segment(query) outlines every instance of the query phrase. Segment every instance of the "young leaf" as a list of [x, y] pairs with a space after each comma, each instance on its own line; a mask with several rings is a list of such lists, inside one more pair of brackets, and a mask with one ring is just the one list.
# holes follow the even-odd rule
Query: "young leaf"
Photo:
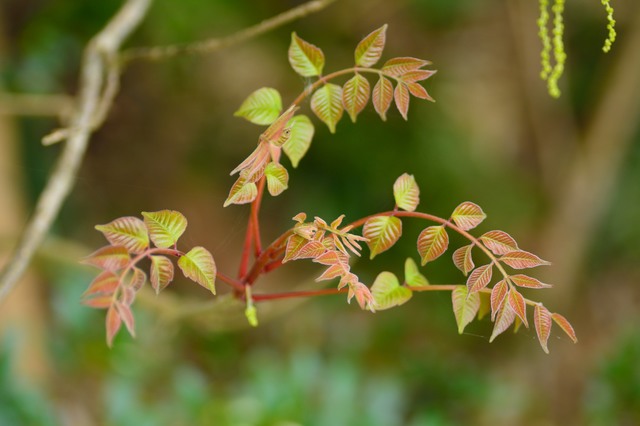
[[81, 303], [89, 307], [99, 309], [105, 309], [109, 308], [112, 304], [113, 300], [112, 294], [105, 295], [101, 294], [91, 295], [94, 297], [88, 297], [83, 299]]
[[247, 320], [249, 324], [253, 327], [257, 327], [259, 324], [257, 315], [257, 311], [256, 306], [252, 304], [247, 306], [244, 312]]
[[470, 293], [474, 293], [480, 291], [488, 285], [491, 280], [492, 276], [492, 268], [493, 264], [491, 262], [490, 264], [484, 265], [477, 268], [469, 275], [466, 285]]
[[430, 64], [430, 62], [425, 60], [409, 57], [396, 57], [398, 58], [393, 58], [385, 62], [382, 69], [383, 73], [390, 76], [397, 77], [401, 76], [411, 71], [417, 70], [421, 68], [426, 65]]
[[519, 274], [517, 275], [509, 276], [514, 284], [520, 287], [540, 289], [541, 288], [548, 288], [553, 287], [549, 284], [546, 284], [541, 282], [535, 278], [525, 275]]
[[491, 308], [492, 314], [491, 319], [494, 320], [497, 314], [503, 305], [509, 290], [509, 286], [505, 280], [501, 280], [494, 286], [491, 292]]
[[355, 62], [356, 66], [366, 67], [370, 67], [376, 63], [377, 63], [381, 56], [385, 45], [387, 24], [384, 24], [383, 26], [372, 32], [363, 39], [357, 46], [355, 52]]
[[195, 247], [179, 258], [178, 265], [185, 276], [209, 290], [215, 295], [216, 293], [215, 287], [216, 267], [214, 260], [210, 252], [206, 249], [202, 247]]
[[260, 135], [259, 140], [261, 142], [267, 142], [279, 146], [286, 142], [286, 137], [284, 140], [283, 137], [289, 128], [288, 123], [299, 108], [298, 106], [292, 105], [287, 110], [277, 117], [277, 119]]
[[168, 286], [174, 277], [174, 267], [172, 262], [168, 258], [164, 256], [152, 255], [151, 257], [150, 282], [157, 295], [162, 290]]
[[343, 115], [342, 90], [340, 86], [334, 84], [328, 83], [321, 88], [315, 91], [311, 99], [311, 108], [318, 118], [328, 126], [331, 133], [335, 133], [336, 125]]
[[287, 239], [287, 243], [285, 251], [285, 255], [281, 263], [285, 263], [291, 260], [295, 260], [297, 257], [297, 255], [304, 245], [307, 244], [308, 240], [301, 236], [296, 234], [294, 234]]
[[417, 248], [421, 258], [421, 265], [424, 265], [428, 262], [435, 260], [445, 252], [448, 247], [449, 242], [449, 238], [444, 226], [430, 226], [423, 230], [420, 234], [417, 241]]
[[357, 73], [344, 84], [342, 94], [342, 101], [345, 109], [354, 123], [356, 122], [357, 116], [364, 108], [368, 103], [370, 95], [370, 85], [367, 79], [359, 74]]
[[471, 202], [464, 202], [457, 206], [451, 216], [451, 217], [457, 226], [463, 230], [469, 230], [474, 228], [482, 222], [487, 217], [479, 206]]
[[112, 272], [107, 270], [100, 273], [91, 283], [87, 289], [83, 294], [82, 297], [86, 297], [98, 295], [112, 295], [120, 283], [119, 281], [119, 277]]
[[534, 310], [534, 323], [537, 335], [541, 346], [545, 353], [549, 354], [547, 343], [550, 335], [552, 324], [552, 320], [551, 313], [541, 304], [536, 304]]
[[108, 347], [112, 347], [113, 340], [121, 325], [121, 319], [114, 305], [107, 310], [106, 321], [106, 325], [107, 343]]
[[324, 54], [321, 49], [316, 46], [305, 41], [299, 37], [293, 32], [288, 54], [289, 61], [293, 69], [301, 76], [306, 77], [320, 76], [325, 62]]
[[492, 334], [489, 340], [490, 343], [500, 334], [510, 327], [513, 323], [516, 317], [515, 313], [507, 303], [505, 303], [497, 314], [495, 319], [495, 323]]
[[229, 194], [228, 198], [224, 201], [223, 207], [226, 207], [231, 204], [244, 204], [252, 202], [256, 198], [258, 193], [256, 184], [253, 182], [247, 182], [247, 178], [240, 176], [236, 181], [232, 187]]
[[394, 96], [394, 91], [392, 83], [388, 79], [381, 75], [372, 92], [372, 101], [375, 109], [383, 121], [386, 121], [386, 113], [390, 106]]
[[317, 241], [305, 241], [306, 244], [304, 244], [295, 256], [294, 259], [304, 259], [308, 258], [315, 259], [319, 257], [327, 251], [327, 249], [321, 242]]
[[154, 244], [159, 248], [168, 248], [176, 245], [178, 240], [184, 232], [187, 226], [187, 219], [180, 212], [171, 210], [163, 210], [155, 212], [142, 212], [142, 216], [149, 232], [150, 237]]
[[477, 315], [477, 319], [480, 320], [485, 317], [485, 316], [491, 312], [490, 297], [490, 295], [484, 292], [478, 292], [480, 293], [476, 293], [480, 296], [480, 306]]
[[394, 97], [396, 105], [403, 118], [408, 121], [408, 112], [410, 97], [410, 95], [407, 87], [404, 83], [398, 82], [395, 89], [394, 93]]
[[413, 70], [407, 72], [402, 75], [402, 80], [408, 84], [413, 83], [424, 80], [430, 77], [437, 72], [433, 70]]
[[87, 257], [82, 260], [82, 263], [94, 266], [106, 270], [114, 272], [123, 269], [130, 262], [130, 257], [126, 248], [121, 246], [107, 246], [97, 250]]
[[526, 315], [526, 303], [524, 298], [515, 288], [511, 288], [509, 292], [508, 299], [509, 305], [524, 324], [528, 329], [528, 323]]
[[286, 126], [291, 128], [291, 134], [288, 141], [282, 146], [283, 150], [290, 160], [294, 168], [296, 168], [301, 160], [309, 149], [314, 133], [314, 127], [310, 119], [304, 115], [298, 115], [291, 118]]
[[398, 279], [393, 273], [384, 271], [380, 273], [376, 278], [371, 288], [371, 292], [373, 296], [375, 303], [374, 305], [376, 310], [385, 310], [406, 303], [412, 296], [412, 291], [406, 287], [400, 286]]
[[420, 191], [413, 175], [405, 173], [397, 178], [393, 186], [393, 191], [395, 202], [398, 208], [411, 212], [415, 210], [419, 204], [420, 198], [419, 200]]
[[267, 187], [269, 192], [272, 196], [276, 196], [280, 194], [288, 188], [288, 184], [289, 176], [287, 171], [285, 167], [280, 164], [274, 162], [270, 162], [266, 167], [264, 173], [266, 177], [267, 181]]
[[457, 324], [459, 334], [463, 333], [465, 327], [473, 320], [477, 313], [480, 306], [480, 299], [479, 294], [475, 293], [469, 294], [466, 286], [457, 286], [455, 290], [452, 293], [452, 297], [453, 309]]
[[486, 233], [481, 236], [480, 239], [484, 244], [493, 254], [498, 255], [502, 255], [515, 250], [518, 250], [518, 246], [515, 240], [510, 235], [503, 231], [494, 230]]
[[473, 244], [469, 244], [462, 247], [454, 251], [453, 256], [453, 260], [454, 264], [458, 269], [462, 271], [466, 277], [470, 271], [475, 267], [472, 256], [472, 252]]
[[96, 225], [94, 228], [102, 233], [112, 246], [122, 246], [132, 253], [140, 253], [149, 247], [149, 239], [146, 227], [143, 221], [135, 217], [130, 216], [117, 219], [109, 223], [102, 225]]
[[550, 263], [546, 261], [541, 259], [537, 256], [531, 253], [521, 250], [517, 250], [506, 253], [499, 260], [503, 262], [509, 266], [515, 269], [522, 269], [531, 268], [543, 265], [549, 265]]
[[407, 258], [405, 262], [404, 268], [405, 280], [406, 285], [410, 287], [419, 287], [428, 286], [429, 284], [428, 280], [420, 273], [416, 264], [412, 258]]
[[370, 259], [373, 259], [376, 255], [385, 251], [392, 247], [400, 237], [402, 233], [402, 223], [399, 218], [391, 216], [378, 216], [368, 219], [363, 228], [363, 236], [368, 239], [367, 244], [370, 250]]
[[577, 343], [577, 338], [574, 329], [565, 317], [557, 313], [553, 313], [552, 316], [553, 321], [567, 334], [574, 343]]
[[436, 101], [430, 96], [425, 88], [419, 84], [414, 82], [410, 82], [406, 84], [408, 88], [410, 93], [416, 97], [421, 99], [428, 100], [432, 102]]
[[280, 94], [276, 89], [265, 87], [255, 91], [243, 102], [238, 110], [233, 115], [237, 117], [242, 117], [255, 124], [262, 125], [268, 125], [274, 122], [279, 116], [282, 109], [282, 103]]
[[115, 306], [117, 312], [120, 318], [125, 325], [131, 336], [135, 338], [135, 321], [130, 306], [126, 305], [122, 303], [116, 302], [114, 306]]
[[[130, 288], [134, 291], [134, 294], [143, 287], [147, 280], [147, 276], [145, 272], [141, 269], [137, 267], [133, 267], [131, 277], [126, 286]], [[133, 299], [130, 301], [133, 302]]]
[[351, 299], [355, 296], [358, 303], [361, 309], [368, 309], [372, 310], [375, 303], [373, 296], [370, 291], [368, 287], [362, 283], [357, 281], [355, 282], [349, 282], [348, 303], [350, 303]]
[[342, 263], [337, 263], [329, 266], [315, 281], [319, 282], [321, 281], [334, 279], [334, 278], [343, 276], [349, 273], [349, 265]]

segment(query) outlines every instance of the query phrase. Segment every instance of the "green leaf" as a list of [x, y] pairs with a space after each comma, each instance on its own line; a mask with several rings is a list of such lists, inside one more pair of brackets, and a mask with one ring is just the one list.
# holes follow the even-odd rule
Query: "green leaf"
[[407, 258], [405, 262], [404, 268], [405, 280], [407, 286], [412, 287], [419, 287], [428, 286], [429, 284], [428, 280], [420, 273], [417, 266], [415, 262], [412, 258]]
[[224, 208], [231, 204], [244, 204], [252, 202], [256, 198], [258, 193], [256, 184], [253, 182], [247, 182], [247, 178], [240, 176], [236, 181], [232, 187], [228, 196], [223, 205]]
[[421, 257], [421, 264], [424, 265], [428, 262], [435, 260], [445, 252], [448, 247], [449, 242], [449, 238], [444, 226], [431, 226], [423, 230], [419, 235], [417, 243], [418, 252]]
[[163, 210], [155, 212], [142, 212], [145, 224], [149, 232], [150, 237], [154, 244], [159, 248], [168, 248], [174, 246], [185, 230], [187, 226], [187, 219], [180, 212], [171, 210]]
[[411, 57], [397, 57], [389, 60], [384, 64], [382, 69], [383, 73], [390, 76], [397, 77], [404, 75], [405, 73], [417, 70], [431, 63], [425, 60], [420, 59]]
[[399, 218], [391, 216], [376, 216], [366, 221], [363, 228], [363, 237], [368, 238], [367, 244], [370, 250], [370, 259], [373, 259], [376, 255], [385, 251], [392, 247], [398, 240], [402, 233], [402, 223]]
[[383, 121], [386, 121], [386, 114], [394, 98], [394, 91], [392, 83], [386, 78], [381, 75], [372, 92], [372, 101], [375, 109]]
[[395, 89], [394, 93], [394, 97], [396, 105], [403, 118], [408, 121], [408, 112], [410, 97], [410, 95], [407, 87], [404, 83], [398, 82]]
[[109, 223], [102, 225], [96, 225], [94, 228], [102, 233], [112, 246], [124, 246], [130, 253], [141, 253], [149, 247], [149, 237], [144, 222], [136, 217], [129, 216], [116, 219]]
[[458, 269], [462, 271], [466, 277], [470, 271], [475, 267], [472, 256], [472, 252], [473, 244], [469, 244], [459, 248], [453, 254], [453, 260], [454, 264]]
[[287, 125], [291, 130], [291, 134], [288, 141], [283, 146], [283, 150], [290, 160], [294, 168], [296, 168], [301, 160], [309, 149], [315, 130], [311, 121], [306, 115], [298, 115], [291, 118]]
[[114, 272], [122, 269], [126, 267], [131, 259], [126, 248], [121, 246], [107, 246], [97, 250], [87, 257], [82, 260], [82, 263], [94, 266], [105, 270]]
[[491, 309], [490, 300], [490, 295], [487, 293], [483, 292], [479, 292], [480, 300], [480, 306], [477, 315], [477, 319], [480, 320], [490, 313]]
[[343, 105], [345, 109], [354, 123], [356, 122], [357, 116], [364, 108], [368, 103], [370, 95], [370, 85], [367, 79], [361, 75], [356, 73], [353, 77], [346, 82], [343, 87], [342, 97]]
[[419, 198], [420, 192], [418, 185], [416, 184], [414, 176], [404, 173], [395, 182], [393, 186], [393, 192], [396, 205], [401, 209], [412, 212], [417, 208], [420, 200]]
[[412, 291], [406, 287], [400, 286], [398, 279], [393, 273], [385, 271], [380, 273], [376, 278], [371, 288], [371, 292], [375, 301], [374, 306], [376, 310], [385, 310], [406, 303], [412, 296]]
[[255, 91], [244, 101], [240, 107], [233, 116], [242, 117], [255, 124], [262, 125], [268, 125], [274, 122], [279, 116], [282, 109], [282, 103], [280, 94], [276, 89], [265, 87]]
[[328, 126], [331, 133], [335, 133], [336, 125], [343, 115], [342, 88], [336, 84], [324, 84], [324, 86], [313, 93], [311, 100], [311, 108], [318, 118], [324, 122]]
[[199, 284], [210, 291], [215, 295], [216, 294], [215, 283], [216, 274], [217, 272], [215, 263], [211, 253], [206, 249], [198, 246], [192, 249], [184, 255], [179, 258], [178, 265], [185, 276], [190, 279]]
[[457, 206], [451, 216], [452, 219], [459, 228], [466, 231], [474, 228], [482, 222], [486, 217], [486, 215], [479, 206], [471, 202], [464, 202]]
[[269, 192], [272, 196], [276, 196], [280, 194], [288, 188], [288, 182], [289, 178], [288, 173], [285, 167], [280, 164], [274, 162], [270, 162], [266, 167], [264, 173], [266, 177], [267, 181], [267, 187]]
[[316, 46], [305, 41], [299, 37], [293, 32], [288, 54], [289, 61], [293, 69], [301, 76], [306, 77], [320, 76], [325, 62], [324, 54], [321, 49]]
[[480, 297], [478, 293], [469, 294], [465, 286], [457, 286], [452, 293], [452, 301], [454, 314], [455, 316], [459, 334], [463, 333], [465, 327], [475, 318], [480, 306]]
[[157, 295], [162, 290], [168, 286], [174, 277], [174, 267], [172, 262], [166, 256], [150, 255], [151, 262], [150, 277], [151, 284]]
[[355, 52], [355, 62], [356, 66], [366, 67], [370, 67], [376, 63], [377, 63], [381, 56], [385, 45], [387, 24], [384, 24], [383, 26], [372, 32], [363, 39], [357, 46]]

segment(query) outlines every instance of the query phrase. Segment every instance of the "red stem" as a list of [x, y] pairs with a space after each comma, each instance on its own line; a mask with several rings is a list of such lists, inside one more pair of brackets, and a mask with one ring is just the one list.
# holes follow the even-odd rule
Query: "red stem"
[[253, 238], [253, 228], [251, 219], [250, 217], [247, 226], [241, 259], [238, 274], [238, 279], [243, 279], [246, 275], [248, 269], [249, 257], [251, 251], [251, 247]]
[[244, 293], [244, 285], [243, 283], [224, 274], [219, 272], [217, 272], [216, 277], [218, 279], [226, 284], [230, 285], [232, 287], [236, 290]]
[[261, 205], [261, 201], [263, 196], [265, 183], [264, 175], [258, 182], [258, 193], [256, 199], [252, 202], [251, 207], [251, 216], [250, 218], [254, 232], [253, 231], [254, 241], [254, 254], [257, 259], [262, 252], [262, 247], [261, 242], [259, 222], [259, 212]]

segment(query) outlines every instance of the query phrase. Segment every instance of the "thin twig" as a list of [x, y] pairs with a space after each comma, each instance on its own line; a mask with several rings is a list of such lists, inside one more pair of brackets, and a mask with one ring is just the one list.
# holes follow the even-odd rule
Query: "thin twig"
[[34, 214], [20, 238], [17, 245], [0, 274], [0, 302], [7, 296], [20, 278], [28, 265], [35, 251], [42, 241], [57, 215], [64, 200], [69, 193], [87, 147], [89, 137], [94, 128], [93, 124], [102, 103], [109, 91], [105, 89], [105, 74], [109, 65], [105, 60], [116, 53], [123, 41], [137, 26], [145, 15], [151, 0], [128, 0], [101, 31], [92, 39], [85, 50], [82, 66], [80, 86], [77, 107], [71, 119], [71, 126], [65, 146], [47, 183], [36, 205]]
[[319, 11], [325, 8], [337, 0], [312, 0], [250, 27], [226, 37], [210, 39], [187, 44], [177, 44], [164, 46], [160, 46], [125, 49], [121, 54], [121, 59], [124, 64], [137, 60], [157, 61], [169, 59], [179, 55], [185, 55], [206, 54], [232, 46], [241, 43], [300, 18]]

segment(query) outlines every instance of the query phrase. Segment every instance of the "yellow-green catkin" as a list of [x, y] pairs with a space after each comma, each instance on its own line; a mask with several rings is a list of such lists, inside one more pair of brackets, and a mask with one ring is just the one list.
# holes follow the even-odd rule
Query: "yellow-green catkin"
[[553, 51], [555, 63], [552, 71], [548, 78], [547, 82], [549, 94], [554, 98], [558, 98], [561, 93], [558, 86], [558, 81], [562, 75], [564, 70], [564, 66], [566, 59], [566, 54], [563, 41], [564, 29], [563, 15], [564, 11], [564, 0], [555, 0], [552, 10], [554, 15], [552, 32], [553, 36]]
[[538, 35], [542, 43], [541, 62], [542, 69], [541, 70], [540, 75], [543, 80], [547, 80], [548, 77], [552, 70], [550, 61], [551, 43], [548, 28], [549, 15], [548, 8], [548, 0], [539, 0], [540, 15], [537, 21], [538, 29]]
[[605, 53], [610, 51], [612, 45], [616, 38], [616, 34], [615, 27], [616, 22], [613, 17], [614, 9], [610, 4], [610, 0], [601, 0], [602, 5], [604, 6], [607, 14], [607, 20], [608, 22], [607, 26], [608, 32], [608, 36], [604, 43], [604, 45], [602, 49]]

